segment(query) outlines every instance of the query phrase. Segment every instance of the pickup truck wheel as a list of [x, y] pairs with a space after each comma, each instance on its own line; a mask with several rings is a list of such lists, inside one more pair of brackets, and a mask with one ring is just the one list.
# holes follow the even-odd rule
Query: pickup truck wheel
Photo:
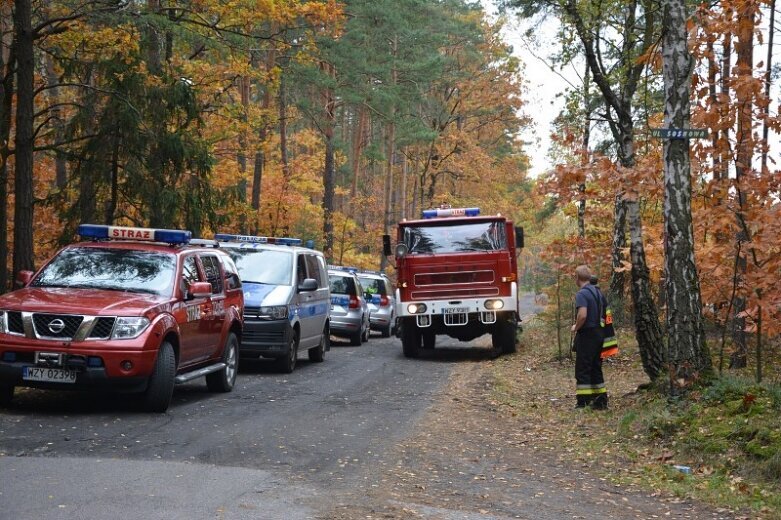
[[222, 358], [222, 362], [227, 366], [222, 370], [206, 375], [207, 388], [212, 392], [217, 392], [224, 393], [232, 391], [236, 380], [238, 368], [238, 339], [234, 333], [230, 332], [227, 337]]
[[515, 332], [516, 328], [514, 321], [502, 319], [497, 321], [495, 328], [492, 334], [492, 344], [494, 349], [499, 351], [504, 354], [508, 354], [516, 352], [516, 336]]
[[327, 350], [329, 338], [329, 331], [326, 325], [323, 331], [320, 341], [317, 347], [312, 349], [308, 349], [308, 357], [311, 362], [324, 362], [324, 356], [326, 350]]
[[144, 409], [148, 411], [161, 413], [167, 410], [171, 401], [175, 382], [176, 362], [173, 347], [169, 342], [163, 342], [160, 346], [154, 368], [152, 374], [149, 379], [146, 391], [143, 394], [143, 403]]
[[293, 372], [295, 368], [297, 360], [299, 339], [297, 329], [292, 330], [289, 345], [289, 350], [286, 356], [279, 358], [278, 365], [281, 372], [289, 374]]
[[422, 335], [412, 320], [406, 320], [401, 326], [401, 337], [404, 356], [410, 358], [415, 358], [419, 356], [421, 340]]
[[0, 406], [8, 406], [11, 402], [13, 398], [14, 394], [14, 386], [8, 386], [4, 385], [0, 387]]

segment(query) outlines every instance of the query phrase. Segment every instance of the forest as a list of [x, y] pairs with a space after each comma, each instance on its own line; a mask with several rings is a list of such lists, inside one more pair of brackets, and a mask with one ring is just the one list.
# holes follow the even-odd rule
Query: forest
[[[652, 381], [676, 364], [673, 386], [683, 388], [712, 371], [753, 365], [761, 381], [763, 348], [777, 341], [781, 316], [779, 175], [772, 144], [779, 129], [773, 60], [775, 3], [749, 0], [688, 4], [677, 15], [666, 1], [503, 0], [499, 16], [488, 16], [482, 5], [464, 0], [170, 0], [3, 0], [0, 4], [0, 219], [8, 223], [0, 229], [0, 288], [12, 289], [14, 272], [36, 268], [84, 222], [190, 229], [198, 237], [221, 231], [312, 239], [332, 262], [391, 270], [381, 252], [381, 237], [399, 221], [445, 202], [508, 215], [527, 229], [528, 246], [522, 253], [522, 280], [531, 289], [562, 293], [562, 275], [581, 262], [595, 266], [621, 324], [633, 328], [646, 374]], [[579, 67], [581, 82], [560, 88], [565, 105], [551, 130], [555, 143], [545, 175], [530, 179], [522, 135], [532, 124], [536, 107], [527, 105], [523, 51], [509, 47], [502, 35], [518, 19], [533, 23], [555, 20], [557, 45], [546, 58], [551, 68]], [[651, 130], [676, 124], [704, 130], [706, 138], [679, 140], [655, 138]], [[668, 68], [681, 59], [677, 81]], [[675, 120], [670, 100], [679, 101]]]

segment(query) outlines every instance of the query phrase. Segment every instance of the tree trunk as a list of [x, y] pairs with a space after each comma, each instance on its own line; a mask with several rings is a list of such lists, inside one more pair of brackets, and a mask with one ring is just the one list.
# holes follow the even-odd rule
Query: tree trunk
[[[8, 161], [10, 145], [10, 134], [14, 86], [15, 50], [15, 46], [12, 42], [9, 51], [5, 57], [0, 57], [0, 71], [3, 75], [0, 85], [0, 222], [8, 222]], [[9, 279], [7, 266], [8, 262], [8, 225], [0, 225], [0, 294], [9, 289]], [[2, 15], [6, 14], [4, 9], [0, 7]]]
[[[335, 100], [333, 92], [329, 87], [323, 90], [324, 116], [323, 129], [325, 145], [323, 184], [324, 188], [322, 205], [323, 211], [323, 237], [324, 243], [323, 252], [328, 262], [332, 262], [334, 257], [334, 236], [333, 217], [335, 198], [335, 186], [336, 182], [334, 138], [335, 126]], [[322, 62], [321, 67], [326, 74], [333, 75], [334, 70], [332, 65]]]
[[614, 217], [613, 240], [611, 251], [612, 272], [609, 289], [609, 294], [611, 299], [614, 303], [614, 310], [617, 314], [616, 318], [621, 319], [626, 309], [623, 301], [624, 297], [625, 275], [623, 270], [623, 251], [626, 247], [626, 205], [623, 199], [623, 193], [620, 193], [615, 196], [614, 205]]
[[109, 181], [110, 187], [110, 196], [106, 203], [106, 209], [104, 219], [104, 223], [107, 225], [113, 224], [118, 202], [119, 169], [120, 135], [118, 127], [113, 135], [110, 177]]
[[[711, 370], [711, 361], [704, 331], [699, 279], [695, 260], [691, 205], [691, 182], [689, 141], [685, 139], [666, 139], [663, 147], [665, 192], [664, 203], [665, 238], [665, 259], [667, 346], [667, 360], [669, 364], [672, 392]], [[688, 128], [690, 124], [690, 89], [693, 61], [688, 49], [687, 18], [684, 0], [663, 0], [663, 24], [666, 29], [663, 34], [662, 45], [663, 70], [665, 94], [664, 128]]]
[[[590, 144], [590, 121], [592, 112], [591, 107], [590, 84], [590, 67], [586, 64], [583, 83], [583, 96], [584, 116], [582, 150], [583, 157], [581, 163], [584, 167], [589, 164], [590, 160], [589, 148]], [[579, 238], [585, 239], [586, 188], [585, 169], [584, 170], [584, 177], [578, 187], [579, 196], [577, 217]]]
[[770, 94], [772, 78], [772, 68], [775, 21], [775, 0], [770, 0], [769, 13], [768, 36], [768, 46], [767, 57], [765, 65], [766, 69], [765, 78], [765, 103], [763, 111], [765, 118], [763, 124], [763, 129], [762, 133], [763, 139], [763, 146], [761, 164], [761, 173], [763, 176], [768, 175], [767, 162], [769, 147], [769, 126], [768, 122], [771, 98]]
[[634, 308], [634, 319], [638, 346], [644, 370], [652, 382], [664, 371], [664, 353], [663, 336], [658, 317], [658, 312], [651, 293], [649, 271], [646, 264], [642, 233], [642, 225], [638, 200], [626, 200], [627, 218], [630, 231], [630, 253], [632, 265], [631, 278], [632, 278], [631, 289]]
[[[736, 89], [738, 121], [736, 140], [737, 150], [735, 168], [739, 211], [738, 212], [738, 226], [742, 229], [741, 223], [747, 202], [743, 184], [745, 176], [751, 171], [753, 142], [752, 135], [752, 94], [743, 89]], [[745, 0], [739, 4], [736, 52], [737, 53], [736, 74], [742, 78], [750, 78], [753, 73], [753, 47], [755, 11], [754, 3], [750, 0]], [[744, 315], [746, 308], [746, 296], [740, 291], [735, 302], [735, 313], [733, 333], [734, 350], [730, 359], [730, 368], [745, 368], [747, 364], [746, 320]], [[742, 287], [747, 272], [747, 260], [744, 252], [739, 259], [738, 287]], [[736, 238], [740, 241], [747, 241], [751, 239], [741, 230]]]
[[[386, 151], [387, 155], [386, 168], [386, 173], [384, 181], [384, 205], [383, 228], [383, 234], [389, 234], [392, 217], [392, 198], [391, 194], [394, 186], [393, 177], [393, 158], [395, 151], [395, 124], [391, 122], [387, 125], [386, 136]], [[388, 258], [381, 254], [381, 265], [380, 269], [383, 270], [387, 267]]]
[[34, 270], [33, 231], [33, 202], [34, 198], [33, 171], [34, 140], [33, 131], [34, 101], [34, 44], [31, 15], [32, 8], [30, 0], [15, 0], [14, 22], [16, 37], [17, 89], [15, 156], [15, 198], [13, 271]]
[[[59, 88], [55, 87], [59, 82], [54, 66], [54, 61], [51, 55], [47, 54], [45, 58], [47, 84], [50, 88], [48, 90], [48, 100], [52, 108], [50, 112], [54, 129], [55, 141], [60, 142], [64, 141], [64, 122], [61, 108], [57, 105], [60, 101]], [[55, 157], [55, 186], [61, 190], [65, 189], [67, 182], [67, 161], [64, 153], [59, 148], [54, 151]]]
[[361, 104], [358, 108], [357, 120], [353, 134], [351, 166], [352, 166], [351, 199], [354, 200], [357, 194], [357, 188], [361, 170], [361, 165], [363, 149], [366, 142], [365, 130], [367, 117], [367, 113], [365, 105]]

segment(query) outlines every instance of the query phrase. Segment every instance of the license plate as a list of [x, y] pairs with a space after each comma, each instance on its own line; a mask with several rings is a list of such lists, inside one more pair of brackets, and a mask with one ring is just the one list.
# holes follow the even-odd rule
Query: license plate
[[468, 307], [448, 307], [442, 309], [442, 313], [445, 314], [461, 314], [470, 312]]
[[75, 383], [77, 374], [76, 370], [61, 369], [53, 368], [46, 368], [26, 366], [23, 369], [23, 379], [33, 381], [67, 383]]

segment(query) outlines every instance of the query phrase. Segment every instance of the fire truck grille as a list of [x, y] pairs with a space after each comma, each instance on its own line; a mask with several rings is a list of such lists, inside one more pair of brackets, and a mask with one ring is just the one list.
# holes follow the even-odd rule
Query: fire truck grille
[[83, 320], [83, 316], [71, 315], [61, 315], [36, 313], [32, 315], [36, 333], [38, 337], [43, 337], [61, 339], [71, 339], [77, 331]]
[[415, 275], [414, 283], [417, 287], [437, 285], [449, 285], [487, 283], [492, 283], [494, 280], [494, 272], [490, 270], [482, 270], [478, 271], [463, 271], [439, 273], [423, 273]]
[[411, 293], [412, 300], [421, 300], [436, 299], [453, 298], [484, 297], [497, 296], [499, 293], [499, 289], [495, 287], [479, 288], [469, 289], [465, 288], [453, 289], [444, 289], [413, 290]]

